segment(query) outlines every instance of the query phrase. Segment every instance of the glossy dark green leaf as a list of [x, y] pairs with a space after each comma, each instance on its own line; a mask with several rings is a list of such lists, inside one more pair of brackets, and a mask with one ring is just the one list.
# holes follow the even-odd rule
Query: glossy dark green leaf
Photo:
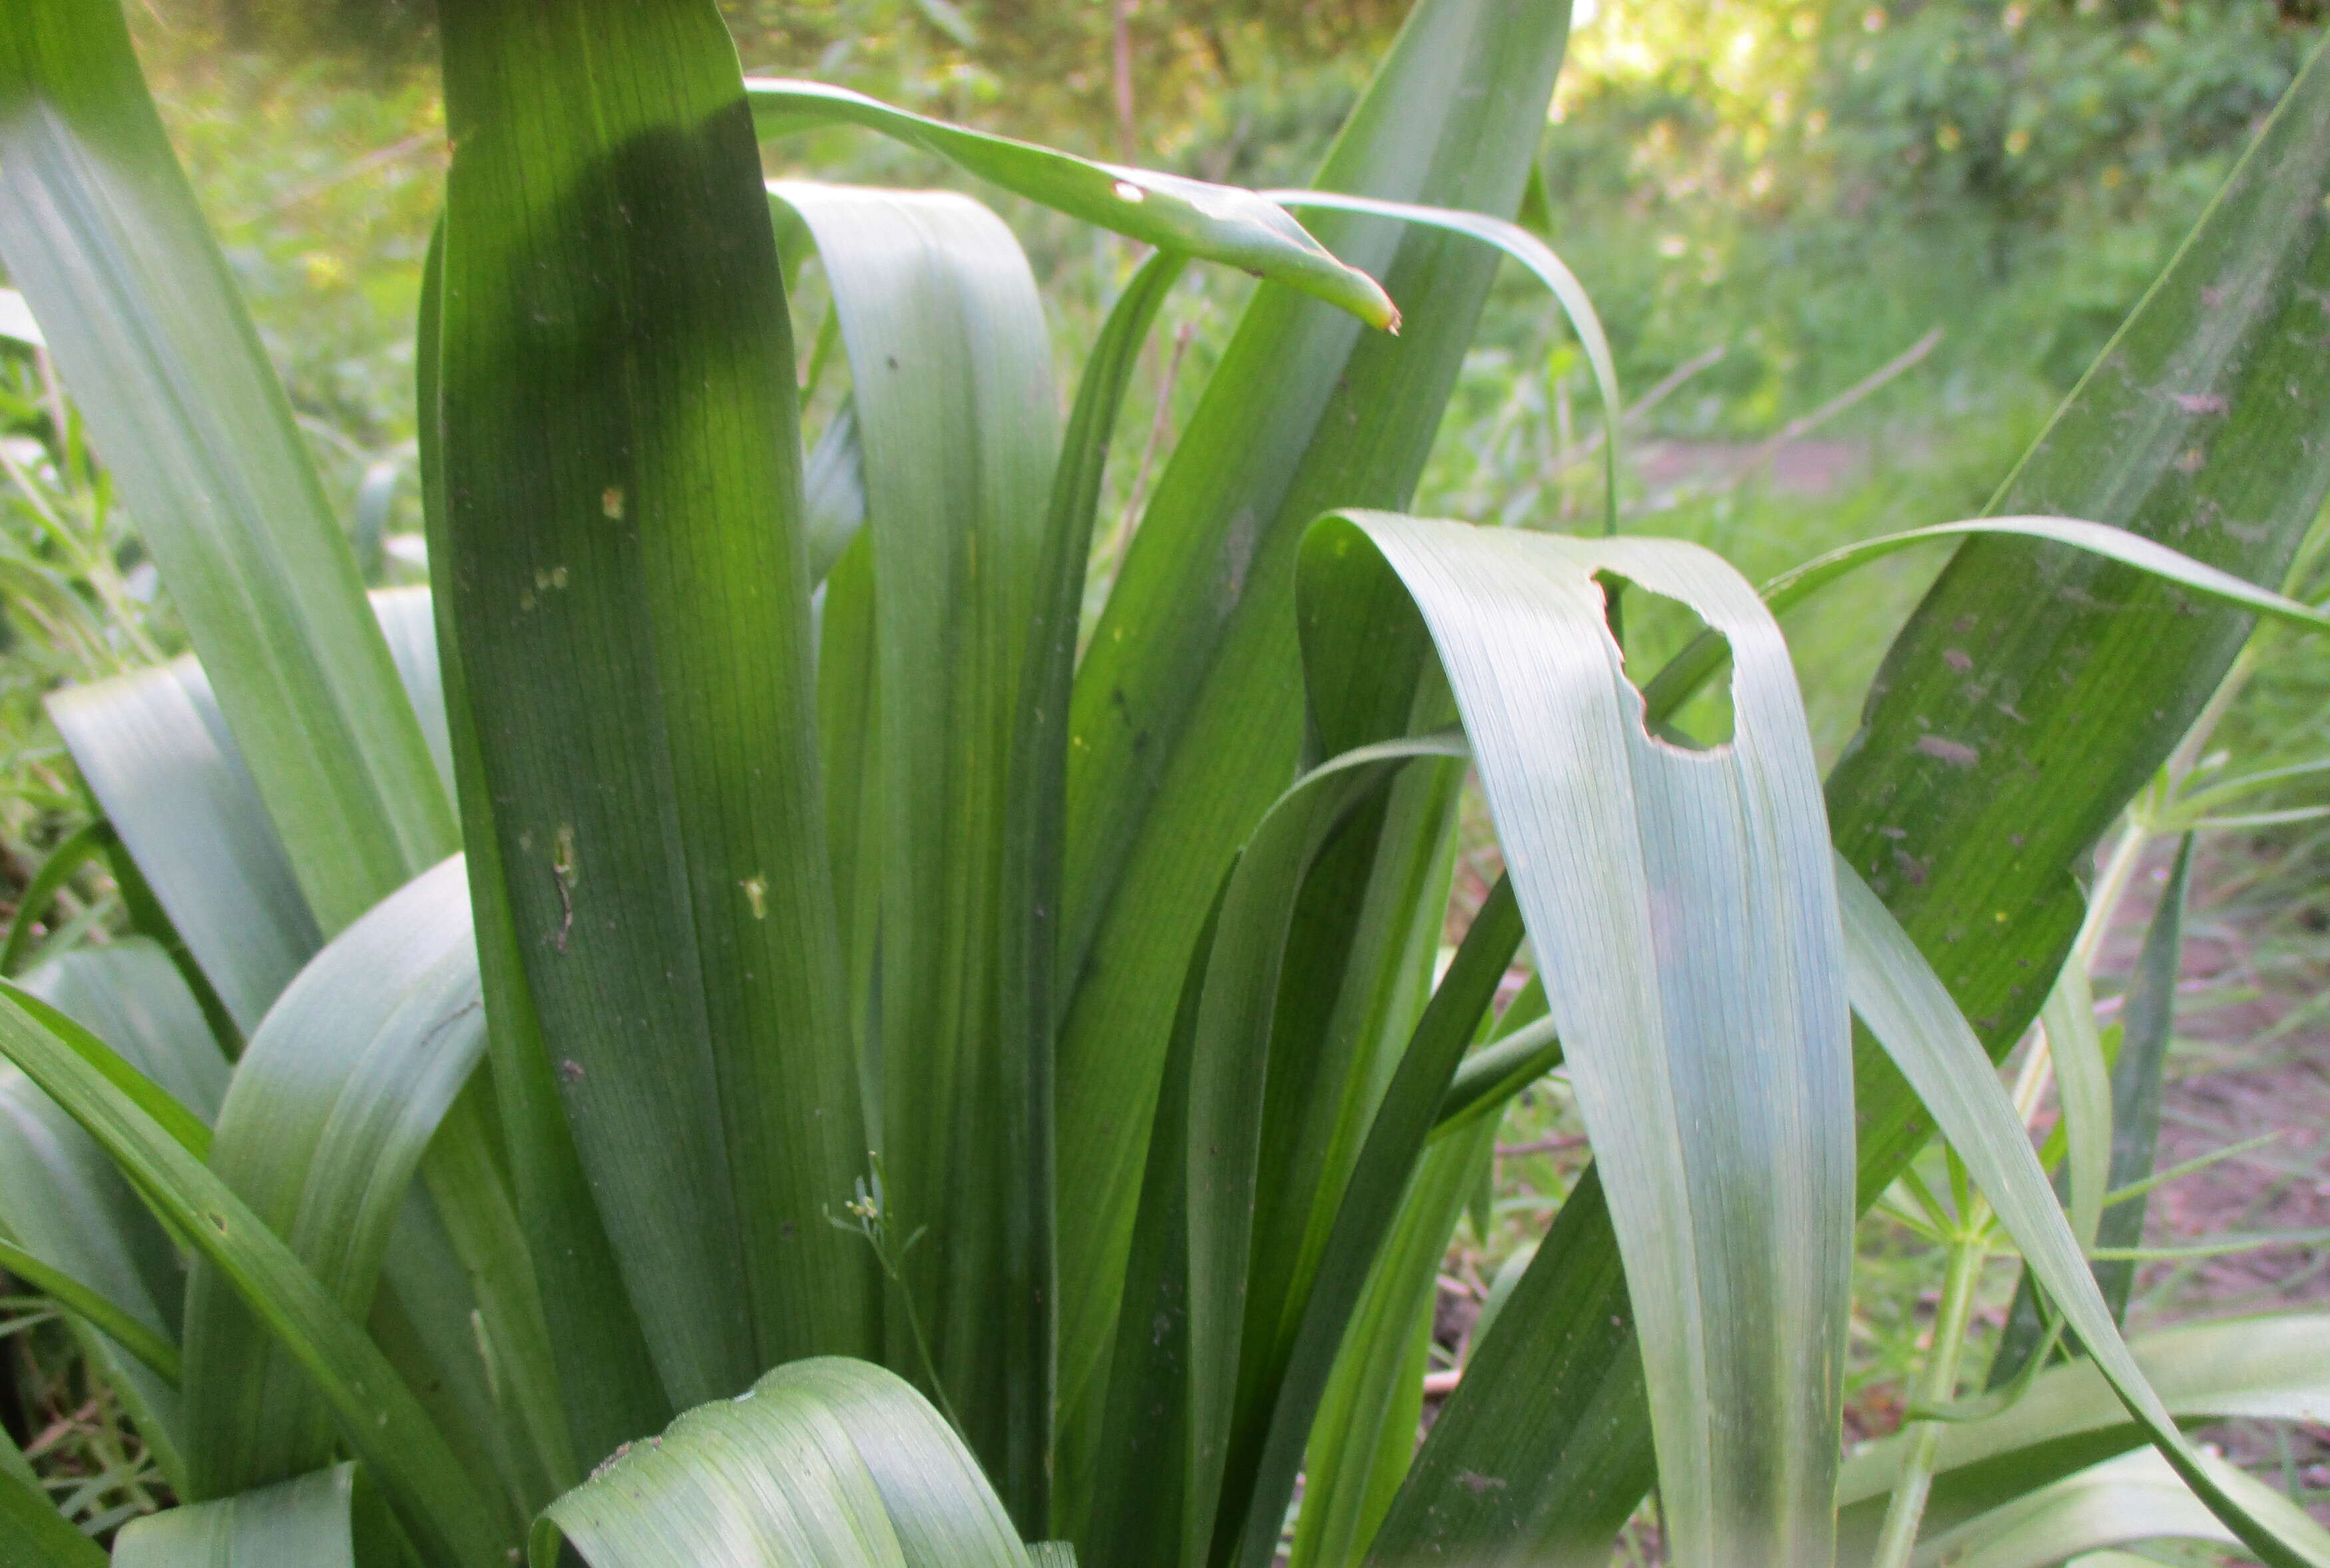
[[576, 1148], [667, 1394], [681, 1405], [735, 1392], [767, 1365], [812, 1352], [874, 1348], [871, 1261], [825, 1221], [867, 1159], [819, 791], [795, 388], [780, 266], [736, 58], [711, 0], [657, 0], [620, 8], [491, 0], [447, 12], [443, 37], [448, 122], [455, 147], [444, 231], [438, 466], [450, 616], [481, 766], [461, 789], [488, 799], [516, 952]]
[[[516, 1214], [531, 1243], [527, 1249], [570, 1426], [573, 1451], [585, 1460], [668, 1421], [671, 1413], [579, 1158], [525, 970], [510, 906], [491, 802], [480, 784], [483, 765], [451, 616], [452, 595], [432, 596], [449, 744], [457, 777], [472, 782], [459, 791], [481, 986], [487, 1004], [494, 1099]], [[442, 485], [440, 386], [442, 226], [431, 243], [423, 282], [416, 366], [424, 522], [436, 559], [450, 559]]]
[[223, 712], [322, 930], [332, 931], [455, 846], [452, 815], [364, 597], [352, 552], [331, 511], [286, 401], [148, 99], [118, 6], [82, 0], [24, 0], [0, 41], [0, 256], [38, 314], [43, 332], [218, 691]]

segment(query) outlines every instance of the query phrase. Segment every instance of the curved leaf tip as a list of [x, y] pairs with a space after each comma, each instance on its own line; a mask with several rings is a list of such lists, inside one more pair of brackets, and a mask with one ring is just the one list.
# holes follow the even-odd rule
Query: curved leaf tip
[[1280, 205], [1252, 191], [1154, 171], [1095, 162], [1047, 147], [970, 129], [904, 110], [855, 91], [813, 81], [747, 77], [744, 85], [762, 136], [777, 136], [832, 122], [854, 123], [945, 158], [971, 174], [1050, 208], [1166, 250], [1216, 260], [1300, 289], [1389, 333], [1398, 332], [1401, 314], [1376, 279], [1336, 258]]

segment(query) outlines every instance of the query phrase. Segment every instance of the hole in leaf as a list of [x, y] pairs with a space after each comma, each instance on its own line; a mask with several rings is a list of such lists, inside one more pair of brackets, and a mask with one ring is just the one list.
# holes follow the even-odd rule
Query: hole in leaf
[[1664, 717], [1647, 725], [1653, 738], [1689, 750], [1707, 750], [1729, 742], [1734, 732], [1728, 642], [1684, 602], [1650, 590], [1612, 572], [1596, 576], [1605, 594], [1605, 619], [1623, 653], [1624, 675], [1639, 694], [1665, 665], [1704, 634], [1724, 644], [1724, 664], [1690, 698]]

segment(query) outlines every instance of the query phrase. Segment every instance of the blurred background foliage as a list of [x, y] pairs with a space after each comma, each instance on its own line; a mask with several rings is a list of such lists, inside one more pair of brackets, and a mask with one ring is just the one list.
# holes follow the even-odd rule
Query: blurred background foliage
[[[2199, 214], [2326, 24], [2322, 0], [1582, 0], [1530, 210], [1597, 300], [1631, 400], [1623, 506], [1631, 526], [1700, 540], [1759, 578], [1851, 538], [1976, 513]], [[165, 118], [374, 579], [415, 581], [411, 328], [446, 159], [427, 0], [130, 0], [129, 14]], [[1305, 179], [1405, 14], [1405, 0], [723, 0], [748, 70], [833, 80], [920, 110], [1082, 151], [1261, 187]], [[2169, 1114], [2202, 1148], [2277, 1127], [2290, 1138], [2238, 1161], [2182, 1210], [2186, 1230], [2330, 1223], [2324, 1144], [2303, 1128], [2330, 1119], [2321, 1017], [2330, 991], [2330, 833], [2303, 822], [2220, 836], [2205, 845], [2178, 1061], [2201, 1090]], [[38, 703], [45, 691], [182, 649], [167, 602], [40, 356], [0, 347], [0, 912], [88, 809]], [[1527, 285], [1507, 279], [1470, 356], [1416, 510], [1508, 524], [1585, 526], [1600, 504], [1599, 418], [1579, 354]], [[37, 1301], [0, 1299], [14, 1376], [0, 1376], [0, 1416], [89, 1516], [147, 1506], [135, 1439]], [[1585, 1157], [1573, 1110], [1557, 1084], [1526, 1100], [1444, 1277], [1435, 1377], [1454, 1377], [1488, 1280], [1543, 1227]], [[1164, 312], [1120, 430], [1092, 583], [1096, 608], [1137, 522], [1141, 496], [1252, 284], [1198, 268]], [[1846, 741], [1874, 662], [1940, 559], [1900, 555], [1788, 624], [1823, 751]], [[1890, 1430], [1937, 1282], [1924, 1244], [1871, 1220], [1854, 1324], [1854, 1436]], [[2330, 668], [2299, 638], [2268, 644], [2219, 736], [2240, 771], [2317, 760], [2330, 737]], [[1018, 229], [1041, 275], [1069, 372], [1136, 258], [1130, 246], [983, 192]], [[2222, 1288], [2155, 1270], [2143, 1318], [2330, 1293], [2330, 1250], [2279, 1249]], [[862, 134], [838, 130], [770, 148], [771, 171], [885, 184], [952, 183], [945, 167]], [[116, 891], [94, 867], [45, 916], [51, 941], [103, 938]], [[1496, 874], [1494, 842], [1473, 802], [1452, 922], [1459, 925]], [[2301, 1495], [2330, 1497], [2330, 1445], [2272, 1456]], [[2319, 781], [2303, 777], [2259, 808], [2311, 805]], [[822, 309], [813, 270], [796, 302], [805, 323]], [[2012, 1274], [1998, 1272], [1983, 1321], [1995, 1325]]]

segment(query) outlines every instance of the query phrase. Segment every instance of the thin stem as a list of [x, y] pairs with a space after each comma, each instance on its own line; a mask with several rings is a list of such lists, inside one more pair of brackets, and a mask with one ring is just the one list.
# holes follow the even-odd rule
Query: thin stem
[[[1975, 1286], [1987, 1249], [1984, 1235], [1987, 1215], [1953, 1233], [1944, 1284], [1934, 1326], [1931, 1352], [1915, 1395], [1915, 1403], [1930, 1409], [1945, 1404], [1955, 1395], [1961, 1355], [1971, 1315]], [[1871, 1568], [1908, 1568], [1933, 1480], [1944, 1422], [1914, 1422], [1871, 1562]]]

